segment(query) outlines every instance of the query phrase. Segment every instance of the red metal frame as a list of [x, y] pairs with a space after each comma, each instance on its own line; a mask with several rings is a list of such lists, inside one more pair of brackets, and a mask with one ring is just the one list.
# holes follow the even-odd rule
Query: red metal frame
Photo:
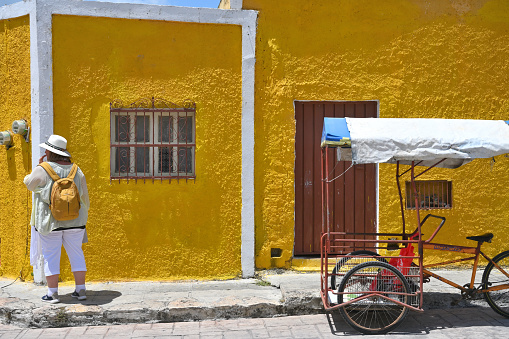
[[[400, 177], [410, 171], [412, 185], [414, 192], [415, 199], [418, 200], [417, 190], [415, 184], [415, 178], [421, 175], [432, 167], [438, 165], [441, 161], [422, 172], [416, 175], [414, 169], [417, 164], [413, 163], [410, 169], [400, 174], [400, 167], [398, 162], [396, 172], [396, 179], [398, 187], [403, 226], [403, 233], [359, 233], [331, 232], [330, 216], [329, 185], [332, 183], [326, 179], [330, 177], [329, 160], [329, 147], [325, 146], [322, 150], [322, 159], [321, 163], [322, 175], [322, 202], [324, 206], [322, 218], [321, 257], [321, 296], [323, 304], [326, 310], [332, 310], [347, 305], [349, 302], [337, 305], [332, 305], [329, 301], [329, 294], [338, 294], [328, 286], [330, 276], [329, 267], [334, 265], [342, 258], [349, 257], [346, 255], [332, 255], [333, 249], [353, 250], [355, 246], [349, 245], [340, 245], [347, 243], [353, 244], [362, 243], [365, 248], [370, 248], [375, 250], [381, 248], [380, 244], [389, 244], [393, 243], [404, 244], [417, 244], [418, 255], [414, 256], [382, 256], [387, 259], [396, 258], [410, 258], [419, 260], [419, 271], [418, 275], [409, 273], [405, 276], [408, 278], [418, 278], [419, 282], [419, 291], [408, 295], [414, 297], [419, 296], [419, 306], [404, 304], [396, 300], [380, 295], [382, 297], [417, 311], [422, 311], [423, 297], [423, 242], [421, 232], [421, 223], [419, 207], [419, 202], [416, 200], [417, 230], [412, 234], [406, 234], [405, 221], [403, 200], [403, 196], [401, 192]], [[398, 236], [402, 240], [388, 240], [380, 239], [380, 236]], [[355, 238], [356, 235], [366, 236], [370, 236], [374, 239], [363, 239]], [[378, 295], [378, 292], [374, 291], [366, 296]], [[417, 235], [419, 239], [414, 239]], [[330, 262], [331, 259], [336, 261]]]
[[[329, 267], [335, 266], [339, 259], [346, 258], [374, 258], [376, 257], [367, 255], [360, 256], [346, 255], [332, 255], [332, 248], [351, 249], [355, 246], [347, 245], [338, 245], [334, 243], [363, 243], [374, 250], [384, 248], [389, 244], [417, 244], [417, 256], [404, 256], [396, 255], [378, 256], [375, 258], [404, 258], [418, 259], [418, 274], [403, 274], [408, 279], [419, 278], [419, 292], [404, 295], [419, 296], [419, 305], [409, 305], [390, 298], [377, 291], [358, 292], [364, 296], [355, 299], [356, 301], [373, 296], [380, 297], [413, 310], [422, 311], [423, 299], [423, 283], [425, 277], [433, 277], [466, 293], [482, 293], [495, 290], [509, 289], [509, 284], [501, 285], [487, 288], [482, 286], [478, 288], [474, 287], [476, 271], [480, 254], [481, 255], [509, 278], [509, 273], [504, 270], [480, 250], [482, 242], [478, 242], [477, 247], [458, 246], [431, 242], [444, 224], [445, 218], [429, 214], [421, 221], [419, 199], [415, 179], [422, 175], [445, 160], [441, 160], [416, 175], [414, 168], [420, 164], [412, 162], [410, 168], [402, 173], [398, 162], [396, 168], [396, 180], [399, 192], [402, 221], [402, 233], [376, 233], [372, 234], [362, 233], [330, 232], [330, 212], [329, 189], [330, 181], [326, 180], [329, 176], [328, 159], [329, 147], [324, 147], [322, 151], [322, 193], [323, 212], [322, 219], [321, 258], [321, 297], [325, 310], [332, 310], [356, 302], [351, 300], [341, 304], [332, 305], [329, 299], [330, 294], [337, 295], [343, 293], [334, 291], [328, 286], [330, 276]], [[471, 279], [467, 287], [461, 286], [426, 269], [444, 265], [473, 260], [473, 267]], [[417, 229], [412, 233], [406, 233], [405, 224], [405, 213], [400, 182], [400, 177], [410, 172], [412, 190], [414, 191], [417, 221]], [[428, 249], [461, 253], [474, 254], [470, 257], [426, 265], [423, 261], [423, 249]], [[421, 225], [431, 216], [443, 220], [428, 239], [422, 240]], [[379, 238], [374, 240], [349, 238], [356, 235], [371, 235]], [[380, 239], [379, 236], [392, 236], [401, 237], [402, 240], [390, 240]], [[379, 244], [386, 244], [384, 247]]]

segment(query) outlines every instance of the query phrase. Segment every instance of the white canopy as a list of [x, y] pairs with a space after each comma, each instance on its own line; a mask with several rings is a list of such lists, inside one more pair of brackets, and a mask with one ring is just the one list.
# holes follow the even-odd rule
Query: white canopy
[[433, 165], [441, 160], [446, 158], [438, 167], [456, 168], [469, 162], [476, 158], [488, 158], [499, 155], [509, 153], [509, 126], [505, 121], [499, 120], [428, 119], [354, 118], [345, 118], [350, 133], [351, 145], [351, 157], [354, 164], [377, 163], [394, 163], [398, 161], [403, 164], [422, 161], [419, 165], [426, 166]]

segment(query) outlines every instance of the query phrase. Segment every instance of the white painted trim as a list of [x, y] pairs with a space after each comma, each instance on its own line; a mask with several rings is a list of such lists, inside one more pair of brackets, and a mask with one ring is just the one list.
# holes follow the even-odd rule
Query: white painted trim
[[130, 19], [153, 20], [184, 22], [221, 24], [246, 25], [252, 25], [256, 26], [256, 21], [258, 12], [251, 10], [228, 10], [208, 8], [198, 8], [136, 4], [67, 0], [36, 0], [39, 2], [47, 2], [46, 6], [51, 8], [51, 14], [85, 16]]
[[252, 22], [242, 26], [242, 180], [242, 233], [241, 264], [243, 277], [253, 277], [255, 272], [255, 238], [254, 215], [254, 146], [255, 142], [254, 133], [254, 105], [255, 83], [255, 54], [256, 18]]
[[[51, 50], [51, 16], [47, 17], [38, 10], [39, 4], [37, 1], [31, 1], [26, 4], [31, 7], [30, 14], [30, 77], [31, 99], [31, 110], [32, 168], [35, 168], [39, 163], [39, 159], [42, 154], [39, 144], [45, 142], [53, 132], [53, 74]], [[38, 259], [38, 265], [34, 266], [34, 282], [41, 284], [46, 282], [46, 278], [44, 274], [44, 261], [41, 255]]]
[[32, 92], [31, 97], [32, 104], [31, 109], [31, 114], [32, 168], [35, 168], [38, 164], [38, 160], [43, 153], [39, 145], [47, 141], [49, 137], [53, 132], [53, 94], [52, 39], [52, 27], [51, 8], [46, 7], [46, 0], [35, 0], [29, 3], [33, 4], [33, 9], [30, 15], [30, 51], [31, 73], [31, 88]]
[[[32, 8], [30, 15], [30, 53], [31, 75], [31, 132], [32, 169], [38, 165], [40, 156], [43, 154], [39, 144], [47, 141], [49, 137], [53, 132], [53, 106], [52, 39], [52, 29], [51, 14], [46, 11], [43, 7], [44, 3], [38, 0], [28, 2]], [[33, 270], [35, 283], [45, 283], [44, 265], [42, 256], [38, 259], [39, 265], [34, 266]]]
[[[379, 206], [380, 208], [379, 199], [379, 165], [377, 162], [376, 167], [376, 176], [375, 180], [376, 198], [376, 218], [377, 222], [376, 227], [376, 232], [378, 233], [380, 229], [379, 216]], [[372, 100], [377, 102], [377, 118], [380, 118], [380, 101], [378, 100]]]
[[33, 12], [34, 2], [28, 2], [22, 1], [13, 4], [0, 7], [0, 20], [10, 19], [23, 16], [28, 15]]
[[[36, 166], [41, 153], [39, 144], [47, 140], [53, 131], [52, 30], [52, 18], [53, 14], [131, 19], [240, 25], [242, 29], [242, 172], [241, 176], [242, 194], [241, 235], [241, 265], [243, 277], [253, 277], [255, 269], [254, 196], [254, 80], [257, 11], [198, 8], [119, 3], [98, 2], [74, 0], [27, 0], [0, 8], [0, 20], [30, 14], [31, 72], [31, 82], [32, 104], [31, 112], [32, 160], [32, 169]], [[242, 7], [242, 0], [232, 0], [235, 6]]]
[[243, 0], [230, 0], [230, 9], [242, 9], [243, 4]]

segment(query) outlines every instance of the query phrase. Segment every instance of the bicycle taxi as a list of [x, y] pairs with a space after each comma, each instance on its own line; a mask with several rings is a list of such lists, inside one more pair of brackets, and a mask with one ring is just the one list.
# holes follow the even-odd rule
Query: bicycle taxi
[[[338, 309], [345, 321], [356, 330], [368, 334], [380, 334], [389, 332], [399, 325], [409, 310], [423, 311], [423, 284], [432, 277], [459, 289], [463, 297], [471, 297], [481, 293], [494, 311], [509, 318], [509, 250], [491, 258], [481, 251], [482, 244], [491, 241], [494, 235], [490, 233], [474, 236], [464, 235], [478, 245], [471, 247], [436, 243], [432, 241], [445, 223], [445, 218], [430, 214], [421, 219], [421, 213], [429, 198], [415, 180], [435, 167], [456, 169], [477, 158], [488, 158], [509, 153], [509, 121], [494, 120], [427, 119], [336, 118], [325, 118], [321, 142], [322, 216], [321, 259], [321, 296], [324, 307], [328, 311]], [[334, 208], [333, 181], [357, 164], [386, 163], [396, 164], [396, 176], [402, 220], [402, 233], [358, 233], [332, 232]], [[468, 261], [473, 261], [472, 279], [464, 286], [444, 278], [427, 269], [434, 267]], [[406, 228], [403, 197], [400, 180], [404, 176], [408, 178], [412, 192], [411, 198], [417, 221], [417, 228], [410, 233]], [[465, 253], [470, 256], [465, 258], [427, 265], [423, 262], [425, 249]], [[424, 237], [420, 228], [432, 219], [440, 223], [429, 237]], [[480, 256], [487, 260], [481, 283], [474, 282]], [[351, 161], [352, 165], [342, 173], [333, 173], [340, 160]], [[389, 255], [391, 248], [401, 250]]]

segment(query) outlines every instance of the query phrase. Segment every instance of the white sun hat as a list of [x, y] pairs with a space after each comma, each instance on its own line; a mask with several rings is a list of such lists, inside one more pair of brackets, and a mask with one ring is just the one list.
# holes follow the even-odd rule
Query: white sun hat
[[52, 152], [56, 154], [68, 157], [71, 157], [71, 154], [67, 151], [66, 147], [67, 145], [67, 141], [64, 137], [57, 135], [51, 135], [46, 143], [41, 143], [39, 146]]

